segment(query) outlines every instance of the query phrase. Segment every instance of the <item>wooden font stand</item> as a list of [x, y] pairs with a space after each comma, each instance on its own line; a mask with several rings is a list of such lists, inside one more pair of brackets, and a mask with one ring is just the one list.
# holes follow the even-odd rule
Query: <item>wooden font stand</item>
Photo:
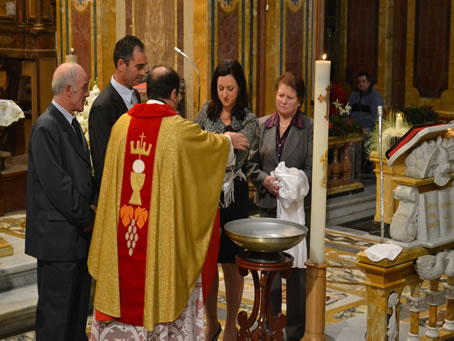
[[[271, 285], [277, 273], [280, 272], [283, 278], [287, 278], [290, 274], [293, 263], [293, 257], [284, 253], [285, 258], [283, 261], [274, 263], [259, 263], [251, 261], [241, 255], [235, 256], [241, 275], [246, 276], [249, 270], [253, 277], [255, 291], [253, 309], [248, 319], [246, 311], [241, 311], [238, 315], [238, 321], [240, 328], [238, 340], [283, 340], [283, 331], [286, 325], [286, 316], [280, 312], [274, 319], [271, 311]], [[249, 330], [257, 320], [258, 324], [254, 330]], [[259, 279], [258, 271], [261, 271]]]

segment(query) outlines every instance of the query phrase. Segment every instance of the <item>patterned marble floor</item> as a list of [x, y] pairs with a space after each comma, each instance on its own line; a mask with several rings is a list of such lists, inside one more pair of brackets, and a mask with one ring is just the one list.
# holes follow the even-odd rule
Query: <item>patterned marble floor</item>
[[[328, 264], [327, 277], [326, 326], [341, 321], [351, 319], [365, 314], [366, 310], [365, 288], [362, 283], [364, 276], [360, 270], [355, 267], [356, 258], [354, 254], [376, 243], [376, 241], [333, 230], [328, 230], [326, 234], [326, 247], [325, 251]], [[22, 238], [24, 237], [25, 221], [25, 215], [22, 211], [18, 213], [9, 215], [0, 218], [0, 231]], [[240, 310], [251, 311], [254, 298], [254, 288], [252, 278], [249, 274], [246, 278], [242, 303]], [[225, 289], [222, 274], [222, 270], [220, 268], [220, 284], [218, 304], [219, 318], [224, 319], [226, 315], [225, 296]], [[11, 341], [34, 340], [34, 332], [33, 331], [5, 339], [4, 340]], [[90, 321], [86, 329], [90, 330]], [[221, 324], [224, 325], [225, 321], [221, 320]], [[282, 308], [285, 310], [285, 301]]]

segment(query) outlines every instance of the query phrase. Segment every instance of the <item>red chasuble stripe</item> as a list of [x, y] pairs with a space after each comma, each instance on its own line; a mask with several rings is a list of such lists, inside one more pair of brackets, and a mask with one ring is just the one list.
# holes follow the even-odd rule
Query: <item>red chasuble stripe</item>
[[203, 300], [205, 304], [207, 299], [207, 298], [217, 270], [217, 265], [218, 257], [220, 242], [220, 213], [218, 208], [216, 215], [213, 228], [209, 246], [205, 260], [202, 270], [202, 286]]
[[117, 238], [118, 248], [119, 280], [120, 286], [121, 322], [134, 325], [143, 325], [146, 266], [148, 228], [152, 187], [153, 169], [156, 144], [161, 123], [163, 117], [176, 114], [166, 105], [150, 105], [142, 104], [137, 105], [128, 112], [132, 117], [129, 125], [126, 145], [123, 177]]

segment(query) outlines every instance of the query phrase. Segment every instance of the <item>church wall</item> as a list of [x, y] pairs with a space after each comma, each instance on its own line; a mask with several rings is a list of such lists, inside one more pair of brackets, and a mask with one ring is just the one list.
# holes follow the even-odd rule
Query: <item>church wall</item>
[[[60, 19], [57, 24], [57, 45], [59, 62], [73, 47], [79, 56], [79, 61], [103, 89], [113, 73], [112, 53], [115, 42], [125, 34], [135, 34], [144, 41], [150, 65], [164, 63], [173, 66], [186, 80], [186, 109], [188, 118], [193, 118], [198, 110], [198, 81], [192, 66], [172, 49], [176, 45], [192, 58], [199, 69], [201, 79], [200, 106], [208, 100], [211, 76], [217, 64], [225, 58], [235, 58], [243, 65], [250, 95], [250, 107], [259, 117], [275, 111], [274, 96], [274, 82], [284, 71], [293, 71], [303, 76], [307, 86], [306, 102], [303, 108], [311, 116], [313, 65], [316, 55], [314, 9], [318, 0], [278, 0], [265, 2], [250, 0], [156, 0], [151, 2], [142, 0], [57, 0], [57, 10]], [[428, 104], [441, 112], [454, 112], [454, 33], [454, 7], [449, 0], [439, 0], [434, 7], [431, 0], [418, 1], [414, 0], [324, 0], [326, 9], [324, 43], [323, 49], [335, 63], [335, 77], [349, 94], [354, 87], [355, 76], [360, 71], [368, 71], [384, 99], [386, 108], [399, 108], [403, 106]]]
[[26, 118], [15, 123], [7, 128], [8, 136], [5, 146], [1, 146], [15, 155], [21, 154], [26, 151], [28, 140], [32, 125], [38, 117], [47, 107], [52, 98], [52, 94], [50, 85], [53, 72], [56, 66], [56, 50], [55, 45], [56, 16], [54, 4], [49, 0], [23, 0], [19, 1], [0, 2], [0, 98], [13, 100], [23, 109]]
[[336, 6], [335, 18], [331, 18], [327, 12], [325, 31], [325, 46], [329, 56], [336, 61], [336, 78], [350, 94], [355, 85], [355, 75], [360, 71], [368, 72], [385, 101], [385, 108], [396, 109], [413, 105], [417, 106], [424, 105], [432, 106], [435, 110], [445, 115], [454, 111], [453, 83], [454, 79], [454, 10], [451, 1], [383, 0], [364, 1], [356, 0], [326, 0], [326, 6]]
[[454, 114], [454, 7], [449, 0], [436, 2], [408, 0], [407, 41], [406, 68], [405, 87], [406, 85], [405, 100], [405, 105], [426, 105], [433, 106], [435, 110], [443, 113], [450, 112]]
[[[261, 116], [272, 113], [275, 109], [274, 98], [274, 83], [281, 73], [288, 71], [294, 71], [302, 75], [308, 86], [308, 93], [311, 94], [312, 62], [312, 12], [313, 0], [288, 0], [270, 1], [264, 17], [265, 26], [259, 33], [257, 25], [258, 6], [265, 6], [265, 2], [249, 0], [214, 0], [206, 1], [188, 0], [156, 1], [130, 0], [57, 0], [57, 10], [60, 14], [57, 26], [57, 43], [59, 63], [63, 61], [72, 48], [78, 56], [79, 62], [87, 71], [92, 79], [96, 79], [101, 89], [108, 83], [113, 72], [112, 54], [115, 42], [125, 34], [134, 34], [143, 40], [150, 67], [155, 64], [165, 64], [173, 66], [186, 80], [186, 95], [187, 117], [194, 117], [198, 109], [197, 78], [190, 64], [184, 61], [183, 57], [176, 54], [173, 48], [177, 46], [193, 58], [200, 71], [201, 82], [200, 105], [208, 100], [211, 75], [218, 63], [225, 58], [235, 58], [243, 65], [250, 94], [250, 105], [253, 111], [261, 100], [263, 110], [257, 114]], [[260, 61], [258, 61], [257, 42], [263, 34], [265, 38]], [[258, 97], [258, 83], [263, 90]], [[305, 108], [310, 112], [310, 102]]]
[[[303, 77], [307, 86], [307, 93], [311, 94], [312, 56], [312, 11], [313, 1], [295, 0], [284, 0], [267, 2], [238, 0], [229, 1], [223, 0], [212, 0], [212, 18], [211, 73], [217, 64], [225, 58], [236, 58], [243, 66], [247, 81], [250, 97], [250, 107], [257, 116], [263, 116], [275, 112], [275, 81], [285, 71], [295, 72]], [[304, 110], [310, 111], [310, 99], [305, 106]]]
[[346, 80], [352, 84], [360, 71], [367, 71], [373, 82], [377, 82], [378, 76], [378, 40], [379, 0], [371, 0], [367, 1], [355, 0], [349, 0], [348, 3], [347, 50]]

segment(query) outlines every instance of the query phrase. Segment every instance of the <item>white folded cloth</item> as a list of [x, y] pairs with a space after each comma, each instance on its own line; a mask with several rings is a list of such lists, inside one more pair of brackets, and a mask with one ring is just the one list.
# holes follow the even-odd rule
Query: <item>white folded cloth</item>
[[[288, 168], [285, 166], [285, 162], [280, 162], [274, 171], [270, 174], [278, 179], [279, 193], [277, 197], [277, 219], [285, 220], [305, 225], [304, 199], [309, 191], [309, 184], [308, 179], [304, 171], [294, 168]], [[294, 262], [293, 267], [298, 268], [306, 268], [304, 263], [307, 258], [307, 250], [306, 239], [303, 239], [299, 244], [288, 250], [285, 251], [294, 257]]]
[[373, 261], [376, 262], [380, 261], [386, 258], [392, 261], [393, 260], [400, 254], [403, 248], [401, 246], [393, 244], [377, 244], [372, 246], [365, 250], [365, 252], [368, 258]]

